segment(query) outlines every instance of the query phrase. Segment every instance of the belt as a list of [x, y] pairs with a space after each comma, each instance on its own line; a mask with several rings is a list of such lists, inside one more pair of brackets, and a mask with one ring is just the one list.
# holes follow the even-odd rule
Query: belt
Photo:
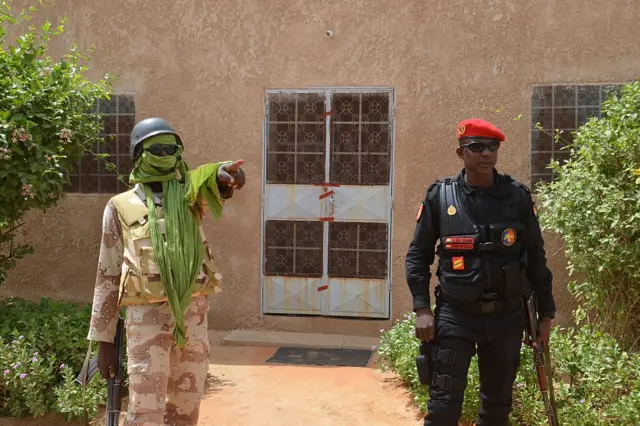
[[505, 302], [502, 300], [481, 300], [474, 302], [468, 301], [448, 296], [444, 292], [440, 291], [438, 295], [445, 302], [455, 308], [467, 312], [475, 314], [497, 314], [503, 312], [505, 309]]

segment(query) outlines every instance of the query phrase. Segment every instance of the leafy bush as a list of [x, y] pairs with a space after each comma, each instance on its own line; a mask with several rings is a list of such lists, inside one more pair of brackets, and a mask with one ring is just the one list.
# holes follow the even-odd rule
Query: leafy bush
[[[99, 405], [104, 405], [106, 401], [106, 381], [96, 374], [91, 381], [83, 398], [81, 386], [74, 380], [81, 369], [88, 347], [87, 337], [90, 318], [90, 306], [44, 299], [38, 304], [27, 302], [21, 299], [11, 299], [0, 302], [0, 416], [20, 417], [25, 415], [40, 416], [50, 411], [61, 413], [70, 418], [82, 416], [84, 407], [86, 407], [90, 417], [96, 416]], [[97, 348], [94, 348], [92, 356], [96, 356]]]
[[[30, 209], [45, 210], [55, 205], [63, 195], [64, 184], [69, 183], [69, 175], [79, 160], [101, 140], [98, 136], [102, 125], [100, 115], [91, 112], [98, 99], [108, 97], [110, 85], [107, 78], [94, 83], [84, 78], [88, 58], [74, 47], [55, 63], [47, 54], [49, 40], [63, 33], [63, 25], [55, 27], [48, 21], [39, 28], [29, 25], [27, 32], [13, 40], [6, 39], [12, 25], [17, 27], [13, 30], [17, 33], [30, 18], [27, 13], [22, 13], [22, 22], [13, 16], [10, 1], [1, 0], [0, 6], [0, 191], [2, 198], [0, 205], [0, 286], [4, 281], [8, 270], [15, 266], [16, 261], [33, 251], [29, 245], [16, 240], [17, 232], [22, 225], [22, 218]], [[32, 7], [29, 12], [36, 12], [36, 8]], [[104, 159], [104, 154], [97, 155]]]
[[569, 147], [571, 159], [561, 167], [557, 161], [549, 166], [557, 176], [555, 181], [540, 185], [537, 191], [541, 205], [540, 221], [543, 228], [561, 234], [570, 273], [580, 277], [570, 284], [570, 289], [587, 309], [596, 313], [596, 323], [599, 328], [613, 335], [627, 348], [632, 348], [640, 339], [640, 267], [640, 166], [640, 82], [636, 81], [623, 86], [620, 93], [612, 95], [603, 105], [601, 119], [593, 118], [575, 132], [574, 142]]
[[[585, 325], [579, 328], [561, 329], [555, 326], [550, 339], [555, 396], [560, 424], [603, 426], [640, 424], [640, 356], [626, 353], [611, 336]], [[422, 411], [426, 413], [426, 404], [428, 400], [428, 387], [419, 383], [414, 359], [419, 353], [419, 342], [415, 337], [415, 314], [409, 313], [389, 330], [381, 332], [381, 345], [377, 348], [381, 363], [381, 369], [393, 371], [411, 388], [415, 401]], [[530, 348], [523, 344], [521, 351], [522, 359], [514, 387], [512, 425], [547, 425], [542, 398], [538, 387], [537, 376], [533, 367], [533, 354]], [[462, 421], [469, 422], [476, 420], [479, 407], [479, 374], [476, 356], [471, 363], [464, 399]]]

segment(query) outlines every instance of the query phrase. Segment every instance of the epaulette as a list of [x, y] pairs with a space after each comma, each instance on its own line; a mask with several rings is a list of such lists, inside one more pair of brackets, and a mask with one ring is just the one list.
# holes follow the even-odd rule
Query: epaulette
[[529, 195], [531, 194], [530, 188], [526, 185], [520, 182], [509, 175], [507, 174], [502, 174], [504, 183], [510, 184], [522, 189]]

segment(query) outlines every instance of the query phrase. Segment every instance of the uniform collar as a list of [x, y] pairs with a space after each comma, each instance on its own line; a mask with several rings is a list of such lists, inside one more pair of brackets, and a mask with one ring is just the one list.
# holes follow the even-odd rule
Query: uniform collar
[[[142, 202], [146, 205], [146, 197], [143, 189], [141, 185], [140, 184], [136, 184], [134, 188], [135, 191], [138, 196]], [[162, 206], [162, 200], [161, 196], [162, 194], [157, 195], [159, 194], [154, 193], [153, 199], [156, 206]]]
[[461, 170], [456, 179], [462, 190], [467, 194], [471, 194], [482, 191], [487, 194], [494, 194], [498, 195], [500, 191], [499, 190], [502, 184], [502, 177], [494, 167], [493, 172], [494, 178], [494, 182], [492, 186], [487, 188], [481, 188], [475, 187], [468, 183], [465, 178], [466, 174], [466, 170], [464, 169]]

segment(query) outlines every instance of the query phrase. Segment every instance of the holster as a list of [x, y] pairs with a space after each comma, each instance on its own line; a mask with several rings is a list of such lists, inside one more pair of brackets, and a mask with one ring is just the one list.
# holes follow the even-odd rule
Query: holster
[[433, 347], [431, 342], [422, 342], [420, 348], [420, 354], [416, 358], [416, 365], [419, 379], [421, 384], [431, 385], [433, 376], [433, 366], [432, 347]]

